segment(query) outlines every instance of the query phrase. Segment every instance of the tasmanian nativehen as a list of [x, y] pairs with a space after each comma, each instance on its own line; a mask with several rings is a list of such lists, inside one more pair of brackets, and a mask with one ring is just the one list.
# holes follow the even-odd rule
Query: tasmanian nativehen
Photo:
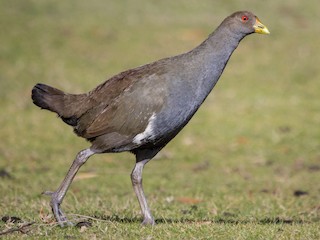
[[81, 151], [77, 155], [63, 181], [56, 191], [45, 193], [51, 196], [50, 206], [57, 221], [61, 226], [72, 225], [67, 219], [60, 207], [68, 189], [80, 167], [94, 154], [129, 151], [135, 155], [136, 163], [131, 174], [132, 185], [139, 202], [143, 217], [143, 224], [155, 224], [154, 219], [149, 209], [142, 185], [142, 172], [145, 164], [149, 162], [168, 142], [174, 138], [189, 121], [214, 87], [223, 71], [231, 55], [243, 38], [248, 35], [254, 33], [269, 34], [268, 30], [253, 13], [246, 11], [242, 11], [234, 13], [225, 19], [207, 39], [191, 51], [119, 73], [87, 93], [81, 94], [69, 94], [44, 84], [36, 84], [32, 90], [32, 97], [33, 103], [41, 108], [57, 113], [64, 122], [73, 127], [75, 133], [91, 142], [91, 147]]

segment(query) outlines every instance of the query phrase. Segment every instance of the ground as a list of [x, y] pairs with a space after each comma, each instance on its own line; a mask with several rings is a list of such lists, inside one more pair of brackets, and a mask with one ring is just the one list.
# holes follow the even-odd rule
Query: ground
[[[0, 10], [1, 43], [0, 48], [0, 122], [1, 126], [0, 163], [0, 234], [5, 239], [29, 238], [36, 239], [269, 239], [320, 239], [320, 113], [319, 97], [320, 93], [319, 46], [320, 20], [317, 1], [248, 1], [141, 1], [137, 4], [131, 1], [43, 1], [37, 0], [3, 1]], [[59, 228], [53, 221], [49, 205], [49, 198], [40, 194], [46, 190], [56, 190], [77, 152], [90, 144], [72, 134], [72, 129], [50, 112], [42, 111], [33, 105], [30, 96], [33, 85], [42, 82], [70, 92], [87, 92], [104, 80], [123, 70], [190, 50], [202, 41], [229, 13], [244, 9], [253, 11], [270, 30], [271, 36], [254, 34], [246, 38], [234, 53], [223, 75], [214, 90], [189, 124], [155, 159], [146, 165], [144, 172], [145, 191], [157, 223], [155, 227], [142, 227], [139, 206], [132, 189], [129, 175], [134, 164], [134, 157], [128, 153], [99, 155], [92, 157], [80, 171], [62, 206], [69, 218], [77, 222], [90, 222], [91, 226], [80, 224], [74, 228]]]

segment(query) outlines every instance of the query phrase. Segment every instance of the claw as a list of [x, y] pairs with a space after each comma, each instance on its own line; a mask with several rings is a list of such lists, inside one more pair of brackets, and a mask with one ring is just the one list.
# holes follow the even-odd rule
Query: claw
[[43, 194], [51, 196], [51, 200], [50, 203], [52, 210], [53, 213], [56, 220], [60, 226], [61, 227], [73, 226], [75, 225], [71, 222], [69, 222], [67, 218], [63, 212], [60, 207], [60, 202], [57, 198], [55, 192], [53, 192], [47, 191], [43, 193]]
[[62, 222], [58, 222], [59, 226], [62, 227], [74, 227], [75, 225], [75, 224], [69, 221], [66, 221]]
[[59, 205], [55, 205], [57, 206], [52, 207], [52, 210], [56, 219], [56, 220], [60, 226], [61, 227], [75, 226], [74, 225], [72, 222], [68, 221], [67, 217], [65, 215], [60, 208]]
[[55, 193], [52, 191], [45, 191], [41, 193], [41, 194], [49, 196], [51, 196]]
[[145, 218], [141, 224], [144, 225], [149, 225], [153, 226], [156, 225], [156, 224], [153, 218]]

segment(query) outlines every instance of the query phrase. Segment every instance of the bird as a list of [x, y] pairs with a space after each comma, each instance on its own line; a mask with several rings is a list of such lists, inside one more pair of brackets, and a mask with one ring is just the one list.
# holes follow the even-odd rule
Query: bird
[[75, 134], [89, 141], [92, 145], [78, 153], [61, 184], [55, 191], [45, 191], [44, 193], [51, 196], [50, 204], [54, 216], [58, 224], [62, 227], [72, 225], [60, 207], [69, 188], [80, 167], [94, 154], [125, 152], [134, 153], [136, 162], [130, 176], [133, 188], [140, 206], [144, 225], [154, 225], [155, 221], [152, 215], [145, 196], [142, 183], [142, 173], [145, 165], [176, 136], [194, 115], [216, 84], [233, 52], [244, 37], [253, 33], [270, 34], [269, 30], [251, 11], [238, 11], [225, 18], [219, 26], [200, 44], [190, 51], [171, 57], [161, 59], [145, 65], [124, 71], [105, 81], [87, 93], [79, 94], [70, 94], [45, 84], [38, 83], [33, 87], [31, 95], [34, 104], [39, 107], [56, 113], [65, 123], [73, 127]]

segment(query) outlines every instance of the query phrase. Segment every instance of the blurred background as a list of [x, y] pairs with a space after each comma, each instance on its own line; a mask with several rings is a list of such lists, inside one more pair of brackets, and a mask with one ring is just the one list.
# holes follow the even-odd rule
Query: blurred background
[[[101, 0], [81, 1], [0, 0], [0, 139], [0, 215], [11, 213], [35, 217], [41, 205], [49, 212], [48, 199], [39, 195], [43, 190], [54, 190], [61, 181], [77, 152], [90, 145], [86, 141], [75, 136], [70, 128], [52, 113], [41, 110], [33, 105], [30, 97], [32, 87], [38, 82], [47, 84], [71, 93], [87, 92], [103, 81], [124, 70], [188, 51], [202, 42], [221, 22], [225, 17], [238, 10], [249, 10], [255, 13], [271, 32], [270, 36], [254, 34], [243, 40], [231, 58], [219, 82], [202, 107], [183, 131], [159, 155], [158, 159], [149, 163], [144, 172], [146, 189], [153, 209], [160, 216], [175, 217], [168, 205], [172, 196], [177, 205], [202, 202], [203, 215], [210, 218], [225, 211], [265, 217], [271, 211], [275, 214], [301, 218], [296, 211], [298, 206], [306, 211], [306, 218], [319, 218], [319, 209], [314, 216], [311, 209], [319, 203], [320, 161], [320, 50], [319, 46], [320, 28], [319, 2], [314, 0], [256, 1], [249, 0], [235, 1], [192, 0], [188, 1], [177, 0], [105, 1]], [[139, 215], [139, 209], [131, 187], [129, 175], [134, 163], [134, 156], [124, 153], [95, 156], [82, 168], [65, 203], [71, 212], [110, 214]], [[287, 206], [287, 200], [300, 190], [310, 197]], [[272, 207], [261, 210], [261, 201]], [[245, 205], [249, 198], [258, 206]]]

